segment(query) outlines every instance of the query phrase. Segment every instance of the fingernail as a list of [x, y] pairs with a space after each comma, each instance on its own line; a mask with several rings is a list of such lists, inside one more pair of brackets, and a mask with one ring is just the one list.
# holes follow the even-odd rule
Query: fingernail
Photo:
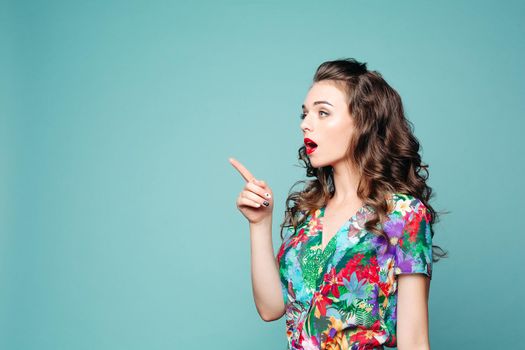
[[267, 198], [271, 198], [270, 194], [269, 193], [265, 193], [265, 195]]
[[262, 205], [269, 206], [269, 202], [268, 201], [264, 201], [263, 203], [264, 204]]

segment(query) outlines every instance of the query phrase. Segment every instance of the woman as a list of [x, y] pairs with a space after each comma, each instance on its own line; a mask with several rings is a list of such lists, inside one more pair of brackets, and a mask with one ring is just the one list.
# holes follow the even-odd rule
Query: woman
[[247, 182], [237, 201], [237, 206], [250, 223], [253, 293], [258, 312], [265, 321], [276, 320], [286, 314], [288, 349], [380, 349], [397, 346], [399, 350], [414, 349], [429, 349], [428, 320], [428, 297], [433, 262], [446, 255], [438, 246], [432, 246], [433, 225], [438, 216], [429, 203], [432, 190], [426, 183], [428, 172], [418, 153], [420, 146], [412, 131], [411, 124], [405, 117], [400, 96], [376, 71], [368, 71], [365, 64], [351, 58], [325, 62], [318, 67], [302, 108], [301, 126], [305, 144], [299, 148], [299, 158], [304, 164], [307, 176], [314, 177], [301, 191], [290, 193], [286, 201], [287, 211], [281, 229], [282, 244], [275, 258], [271, 237], [273, 194], [266, 182], [257, 179], [235, 159], [229, 160]]

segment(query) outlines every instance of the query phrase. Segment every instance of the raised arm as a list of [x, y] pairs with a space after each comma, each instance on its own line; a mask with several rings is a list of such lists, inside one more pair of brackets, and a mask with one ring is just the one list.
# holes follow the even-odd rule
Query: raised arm
[[[262, 319], [266, 321], [272, 321], [281, 318], [285, 311], [284, 301], [280, 281], [280, 277], [272, 241], [272, 227], [273, 193], [264, 181], [259, 181], [237, 160], [230, 158], [230, 163], [236, 168], [246, 181], [244, 188], [237, 198], [237, 207], [247, 219], [249, 223], [251, 250], [251, 274], [253, 295], [257, 310]], [[269, 205], [264, 205], [265, 201]]]

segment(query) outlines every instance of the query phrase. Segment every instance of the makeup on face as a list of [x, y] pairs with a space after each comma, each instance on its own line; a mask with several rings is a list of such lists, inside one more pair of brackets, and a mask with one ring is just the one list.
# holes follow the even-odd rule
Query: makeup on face
[[[309, 155], [313, 153], [316, 149], [318, 146], [316, 142], [310, 138], [306, 137], [308, 138], [304, 138], [304, 142], [306, 149], [307, 154]], [[321, 101], [315, 101], [313, 102], [313, 106], [320, 105], [320, 104], [324, 104], [334, 107], [332, 106], [334, 105], [327, 101], [323, 100]], [[302, 120], [306, 117], [305, 108], [306, 110], [304, 103], [302, 106], [303, 113], [300, 116]], [[329, 114], [329, 113], [322, 110], [317, 111], [319, 114], [324, 113], [325, 116]]]
[[317, 145], [314, 141], [309, 138], [304, 138], [304, 143], [306, 148], [307, 154], [310, 154], [314, 152], [317, 147]]
[[[348, 143], [351, 138], [354, 128], [351, 117], [347, 110], [346, 103], [347, 98], [344, 91], [330, 82], [326, 81], [317, 82], [310, 88], [302, 106], [301, 123], [301, 127], [306, 156], [311, 158], [313, 167], [319, 167], [336, 164], [348, 157], [347, 152]], [[320, 151], [318, 146], [322, 146]]]

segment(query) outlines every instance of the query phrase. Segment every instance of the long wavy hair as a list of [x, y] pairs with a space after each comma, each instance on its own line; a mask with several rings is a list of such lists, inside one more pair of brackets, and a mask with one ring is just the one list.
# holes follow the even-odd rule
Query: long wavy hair
[[[367, 70], [366, 63], [361, 63], [351, 57], [322, 63], [315, 72], [313, 83], [326, 80], [331, 81], [344, 91], [348, 99], [348, 106], [350, 114], [354, 120], [355, 131], [347, 150], [348, 158], [358, 171], [359, 180], [357, 194], [364, 204], [372, 207], [375, 211], [375, 215], [365, 223], [365, 230], [384, 237], [386, 242], [391, 243], [383, 229], [383, 223], [388, 219], [389, 205], [388, 199], [391, 193], [400, 193], [412, 195], [422, 201], [430, 215], [430, 228], [432, 238], [434, 234], [433, 225], [444, 212], [438, 214], [428, 202], [433, 196], [432, 189], [426, 182], [429, 176], [428, 165], [423, 163], [419, 153], [420, 143], [413, 133], [413, 124], [406, 119], [400, 95], [385, 81], [379, 72]], [[281, 239], [283, 239], [283, 228], [293, 226], [294, 230], [304, 223], [308, 215], [323, 206], [335, 194], [332, 166], [316, 168], [312, 167], [306, 152], [306, 148], [303, 144], [298, 151], [298, 159], [306, 170], [307, 177], [314, 177], [314, 180], [301, 180], [294, 183], [288, 194], [284, 221], [281, 225]], [[434, 263], [447, 255], [439, 246], [432, 245]], [[291, 192], [298, 183], [305, 183], [303, 190]]]

